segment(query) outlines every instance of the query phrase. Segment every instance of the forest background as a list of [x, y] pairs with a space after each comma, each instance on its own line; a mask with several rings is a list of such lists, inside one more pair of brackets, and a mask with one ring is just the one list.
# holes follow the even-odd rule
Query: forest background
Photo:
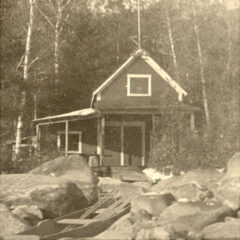
[[[137, 33], [137, 5], [136, 0], [30, 0], [26, 1], [18, 0], [3, 0], [1, 4], [1, 131], [0, 139], [1, 143], [1, 169], [8, 171], [11, 164], [11, 153], [7, 147], [7, 143], [14, 139], [18, 142], [21, 138], [33, 135], [32, 119], [67, 112], [89, 107], [92, 92], [127, 59], [129, 55], [136, 47], [135, 41]], [[240, 129], [239, 125], [240, 113], [239, 107], [240, 67], [239, 0], [141, 0], [141, 27], [143, 48], [147, 50], [151, 55], [188, 93], [187, 102], [201, 108], [204, 116], [203, 133], [194, 138], [190, 136], [186, 138], [185, 149], [181, 155], [176, 156], [177, 164], [182, 164], [181, 168], [223, 166], [226, 159], [234, 153], [240, 150]], [[161, 154], [164, 148], [158, 154], [167, 158], [168, 154]]]

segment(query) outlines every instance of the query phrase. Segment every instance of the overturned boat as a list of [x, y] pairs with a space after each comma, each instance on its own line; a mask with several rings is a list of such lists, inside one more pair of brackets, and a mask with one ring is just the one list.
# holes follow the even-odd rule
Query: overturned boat
[[99, 234], [104, 231], [112, 225], [116, 220], [130, 211], [130, 201], [126, 199], [119, 196], [119, 189], [116, 189], [108, 193], [95, 204], [91, 207], [74, 212], [68, 214], [55, 219], [42, 221], [36, 226], [22, 232], [17, 235], [35, 235], [39, 236], [41, 240], [56, 240], [60, 238], [69, 237], [75, 238], [86, 237], [93, 237]]

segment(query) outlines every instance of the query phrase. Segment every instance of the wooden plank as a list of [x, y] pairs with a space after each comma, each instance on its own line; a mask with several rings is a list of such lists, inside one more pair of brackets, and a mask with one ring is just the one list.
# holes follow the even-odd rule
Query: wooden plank
[[143, 176], [139, 177], [141, 176], [124, 175], [122, 175], [121, 180], [127, 182], [147, 182], [147, 179]]
[[61, 219], [63, 220], [58, 220], [57, 222], [58, 224], [75, 225], [82, 225], [91, 223], [99, 221], [100, 220], [94, 219]]

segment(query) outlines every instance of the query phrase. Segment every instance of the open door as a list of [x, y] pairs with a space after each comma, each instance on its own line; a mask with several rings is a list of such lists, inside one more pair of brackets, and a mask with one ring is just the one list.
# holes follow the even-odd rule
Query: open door
[[105, 129], [105, 135], [104, 158], [103, 165], [106, 166], [118, 166], [120, 165], [121, 147], [121, 127], [119, 126], [106, 126]]
[[124, 165], [129, 166], [142, 166], [143, 152], [144, 152], [142, 148], [143, 148], [142, 137], [142, 128], [137, 126], [125, 126], [124, 129]]

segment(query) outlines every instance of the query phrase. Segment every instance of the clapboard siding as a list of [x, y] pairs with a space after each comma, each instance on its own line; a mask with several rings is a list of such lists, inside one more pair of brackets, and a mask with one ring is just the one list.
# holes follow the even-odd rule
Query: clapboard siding
[[[104, 108], [104, 106], [109, 106], [109, 104], [120, 108], [123, 107], [138, 107], [139, 105], [149, 107], [155, 105], [167, 104], [166, 100], [167, 101], [177, 101], [178, 96], [174, 89], [169, 86], [143, 59], [139, 58], [139, 59], [135, 61], [126, 69], [108, 86], [102, 91], [101, 96], [101, 101], [97, 101], [96, 106], [100, 108]], [[150, 74], [152, 77], [152, 92], [151, 96], [127, 96], [127, 74]]]

